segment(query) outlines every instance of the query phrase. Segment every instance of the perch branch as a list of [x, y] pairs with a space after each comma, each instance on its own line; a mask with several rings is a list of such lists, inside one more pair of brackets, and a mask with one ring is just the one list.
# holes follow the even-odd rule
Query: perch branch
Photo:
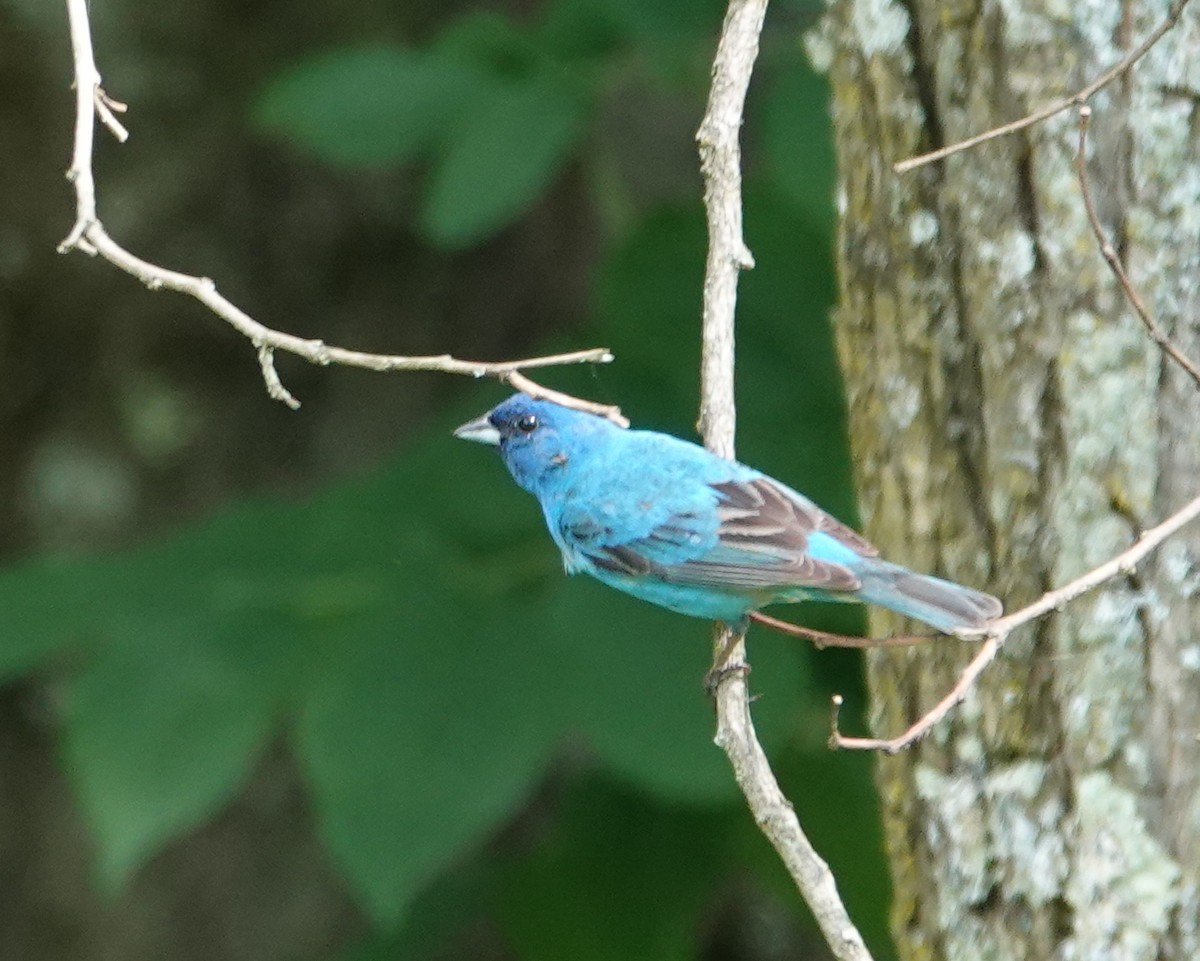
[[[704, 283], [700, 423], [708, 448], [723, 456], [733, 457], [735, 424], [734, 385], [734, 319], [739, 271], [754, 264], [743, 240], [739, 136], [746, 94], [757, 53], [767, 0], [730, 0], [716, 54], [707, 109], [697, 135], [705, 188], [705, 206], [709, 229], [709, 246]], [[793, 809], [779, 787], [754, 730], [747, 688], [744, 637], [719, 626], [714, 641], [714, 668], [717, 727], [715, 742], [727, 753], [739, 785], [758, 824], [779, 855], [811, 909], [834, 956], [841, 961], [870, 961], [870, 954], [841, 901], [832, 872], [808, 840]]]
[[433, 371], [478, 377], [491, 376], [506, 379], [520, 370], [579, 363], [608, 363], [613, 357], [607, 349], [601, 348], [502, 362], [462, 360], [449, 355], [411, 356], [373, 354], [329, 345], [319, 339], [308, 339], [273, 329], [259, 323], [219, 293], [212, 279], [168, 270], [135, 256], [111, 238], [98, 218], [93, 163], [95, 120], [97, 114], [120, 141], [129, 135], [114, 114], [126, 111], [126, 105], [109, 97], [102, 88], [95, 61], [88, 17], [88, 0], [67, 0], [75, 75], [76, 111], [72, 163], [66, 175], [76, 192], [76, 220], [58, 249], [61, 254], [76, 249], [100, 257], [141, 281], [151, 290], [169, 289], [195, 298], [249, 340], [256, 349], [268, 395], [294, 408], [300, 404], [283, 385], [273, 363], [276, 351], [284, 351], [320, 366], [334, 364], [377, 371]]
[[972, 148], [987, 141], [1019, 131], [1048, 119], [1075, 106], [1082, 106], [1097, 92], [1135, 65], [1159, 40], [1175, 26], [1188, 0], [1173, 0], [1164, 19], [1136, 48], [1073, 95], [1053, 102], [1021, 118], [936, 150], [898, 162], [892, 167], [896, 173], [901, 174]]
[[785, 634], [810, 640], [817, 649], [831, 648], [872, 649], [886, 647], [910, 646], [923, 643], [936, 639], [939, 635], [901, 635], [885, 637], [865, 637], [833, 633], [805, 627], [756, 611], [749, 614], [750, 619], [767, 627]]

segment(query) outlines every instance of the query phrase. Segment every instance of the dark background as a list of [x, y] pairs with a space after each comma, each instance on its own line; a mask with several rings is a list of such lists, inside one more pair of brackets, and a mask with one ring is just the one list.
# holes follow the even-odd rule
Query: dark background
[[[18, 959], [779, 959], [823, 956], [809, 917], [736, 794], [700, 683], [709, 661], [709, 628], [564, 575], [534, 502], [515, 488], [492, 453], [451, 439], [449, 429], [504, 397], [501, 385], [447, 376], [320, 369], [280, 356], [280, 374], [304, 406], [295, 413], [267, 398], [251, 346], [195, 302], [148, 290], [102, 261], [54, 253], [74, 218], [67, 168], [74, 109], [65, 10], [57, 2], [0, 0], [0, 518], [0, 957]], [[617, 354], [613, 365], [541, 372], [543, 383], [620, 405], [636, 424], [694, 436], [704, 227], [694, 143], [723, 6], [694, 0], [550, 0], [546, 3], [94, 2], [91, 7], [98, 63], [109, 93], [130, 104], [126, 145], [97, 130], [99, 216], [120, 243], [157, 264], [215, 278], [224, 293], [266, 325], [353, 348], [491, 359], [604, 344]], [[772, 7], [745, 125], [747, 238], [759, 266], [743, 279], [739, 316], [739, 455], [853, 521], [840, 387], [830, 337], [834, 173], [823, 82], [808, 67], [801, 38], [818, 13], [797, 0]], [[758, 725], [786, 788], [878, 955], [886, 957], [886, 879], [866, 758], [825, 749], [831, 691], [861, 702], [857, 659], [754, 631], [750, 645]], [[856, 630], [853, 610], [788, 610], [814, 626]]]

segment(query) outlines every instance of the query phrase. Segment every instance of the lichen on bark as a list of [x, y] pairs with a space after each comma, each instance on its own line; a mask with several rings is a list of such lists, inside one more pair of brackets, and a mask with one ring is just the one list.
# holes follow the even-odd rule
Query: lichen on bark
[[[1200, 395], [1148, 338], [1104, 262], [1088, 224], [1074, 168], [1079, 132], [1074, 112], [900, 176], [891, 164], [1011, 120], [1077, 89], [1121, 56], [1166, 15], [1164, 3], [1035, 3], [1030, 0], [848, 0], [834, 5], [811, 47], [829, 64], [839, 162], [841, 300], [835, 324], [847, 388], [857, 479], [867, 532], [890, 557], [995, 591], [1013, 609], [1120, 551], [1138, 532], [1195, 494], [1200, 471], [1196, 424]], [[1200, 639], [1200, 538], [1186, 531], [1155, 560], [1013, 637], [962, 708], [915, 749], [878, 765], [896, 892], [892, 921], [903, 958], [1189, 961], [1200, 955], [1200, 741]], [[1106, 229], [1160, 322], [1195, 356], [1199, 347], [1200, 169], [1196, 106], [1200, 99], [1200, 10], [1189, 10], [1135, 70], [1095, 96], [1088, 170]], [[895, 734], [946, 691], [970, 651], [944, 643], [869, 658], [874, 727]], [[877, 631], [899, 626], [879, 614]]]

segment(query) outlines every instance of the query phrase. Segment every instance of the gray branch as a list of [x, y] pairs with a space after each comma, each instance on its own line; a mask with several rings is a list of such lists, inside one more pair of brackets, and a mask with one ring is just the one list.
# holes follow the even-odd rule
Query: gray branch
[[[767, 0], [731, 0], [718, 45], [707, 109], [697, 135], [705, 188], [705, 205], [710, 234], [704, 286], [700, 426], [708, 448], [727, 458], [734, 455], [735, 415], [734, 382], [734, 324], [739, 270], [753, 267], [753, 259], [743, 240], [739, 138], [745, 99], [757, 52]], [[718, 720], [715, 741], [728, 755], [737, 781], [760, 828], [773, 845], [811, 909], [833, 954], [841, 961], [870, 961], [871, 955], [841, 901], [832, 872], [808, 840], [791, 805], [781, 791], [755, 733], [747, 690], [744, 637], [718, 628], [715, 644], [716, 699]]]

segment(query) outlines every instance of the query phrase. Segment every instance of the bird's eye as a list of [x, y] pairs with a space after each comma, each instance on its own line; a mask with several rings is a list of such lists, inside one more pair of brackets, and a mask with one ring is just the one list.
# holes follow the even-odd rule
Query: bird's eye
[[537, 427], [539, 422], [536, 416], [532, 414], [525, 414], [517, 422], [517, 426], [520, 431], [527, 434], [533, 432]]

